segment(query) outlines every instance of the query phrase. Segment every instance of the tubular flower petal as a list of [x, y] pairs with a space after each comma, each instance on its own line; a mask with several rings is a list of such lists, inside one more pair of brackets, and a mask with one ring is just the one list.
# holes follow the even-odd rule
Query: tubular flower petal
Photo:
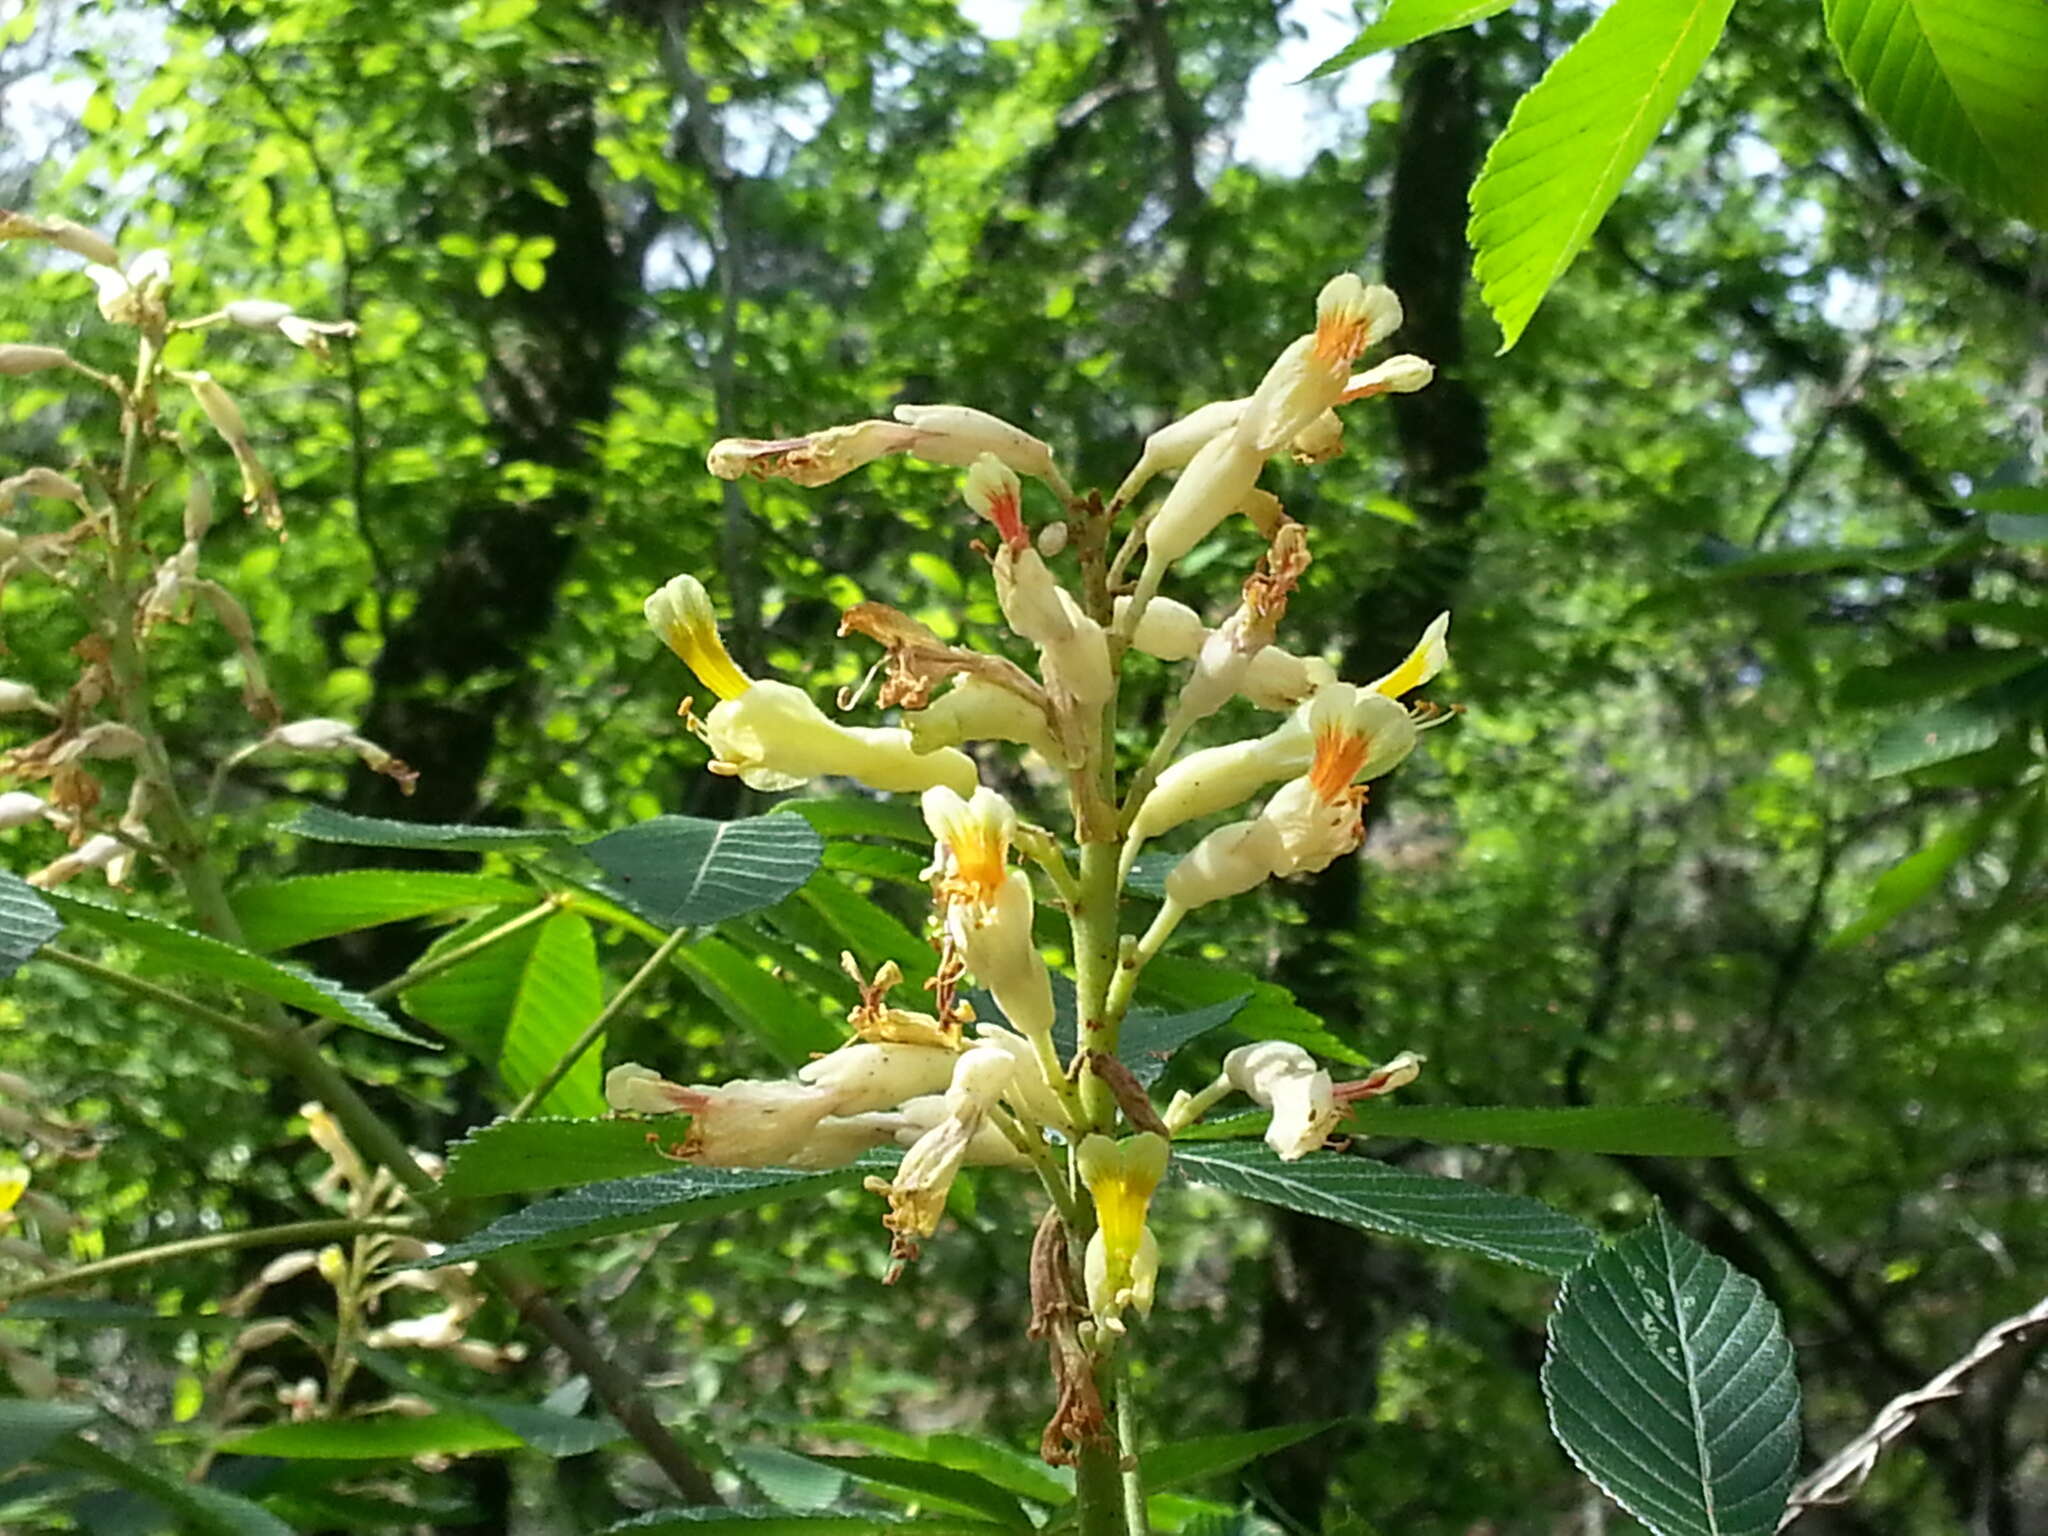
[[731, 481], [747, 476], [759, 479], [782, 478], [807, 488], [827, 484], [878, 458], [909, 449], [919, 434], [894, 422], [872, 419], [793, 438], [770, 440], [731, 438], [716, 442], [707, 455], [707, 467], [714, 476]]
[[639, 1113], [688, 1113], [692, 1118], [689, 1134], [676, 1156], [699, 1165], [738, 1167], [782, 1166], [802, 1154], [816, 1127], [835, 1107], [833, 1092], [804, 1083], [742, 1079], [715, 1086], [675, 1084], [639, 1064], [626, 1063], [612, 1069], [605, 1079], [606, 1102], [615, 1110]]
[[[1031, 1159], [991, 1121], [984, 1120], [973, 1133], [962, 1156], [962, 1167], [1025, 1168], [1031, 1166]], [[907, 1101], [894, 1118], [899, 1122], [894, 1137], [901, 1146], [910, 1147], [946, 1119], [948, 1113], [945, 1094], [934, 1094]]]
[[1004, 545], [1015, 551], [1021, 550], [1031, 542], [1022, 520], [1021, 503], [1021, 484], [1015, 472], [996, 455], [984, 452], [974, 460], [963, 487], [963, 497], [974, 511], [994, 525]]
[[1051, 449], [1045, 442], [992, 414], [971, 407], [947, 404], [900, 404], [892, 412], [896, 421], [914, 429], [916, 435], [908, 450], [915, 456], [935, 464], [963, 467], [972, 465], [983, 455], [992, 455], [1016, 473], [1046, 480], [1066, 500], [1065, 483], [1054, 464]]
[[680, 574], [648, 598], [644, 606], [651, 628], [721, 700], [697, 727], [713, 751], [712, 771], [741, 777], [750, 787], [767, 791], [787, 789], [824, 774], [844, 774], [880, 791], [903, 792], [947, 783], [967, 793], [978, 781], [972, 762], [958, 751], [916, 752], [908, 732], [900, 728], [844, 727], [828, 718], [806, 692], [780, 681], [750, 679], [734, 662], [723, 643], [708, 595], [695, 577]]
[[1292, 709], [1335, 680], [1335, 668], [1322, 658], [1297, 656], [1278, 647], [1269, 645], [1255, 653], [1248, 664], [1240, 688], [1241, 695], [1256, 707], [1271, 711], [1284, 711]]
[[1392, 671], [1367, 686], [1371, 689], [1395, 699], [1431, 681], [1446, 665], [1448, 659], [1447, 636], [1450, 616], [1447, 611], [1432, 621], [1411, 654]]
[[1147, 567], [1159, 568], [1181, 558], [1246, 501], [1263, 468], [1267, 452], [1245, 437], [1242, 422], [1236, 431], [1215, 436], [1201, 447], [1154, 514], [1146, 535]]
[[1188, 911], [1251, 890], [1285, 868], [1289, 858], [1280, 827], [1263, 816], [1222, 827], [1208, 834], [1170, 870], [1165, 885], [1166, 900]]
[[0, 208], [0, 242], [16, 239], [33, 239], [46, 241], [85, 257], [92, 263], [118, 268], [120, 261], [118, 249], [108, 240], [70, 220], [55, 216], [38, 217]]
[[1399, 354], [1348, 380], [1341, 398], [1345, 402], [1391, 393], [1412, 393], [1427, 387], [1436, 375], [1434, 365], [1421, 357], [1411, 354]]
[[705, 588], [694, 576], [679, 574], [647, 598], [643, 606], [648, 623], [663, 642], [688, 666], [701, 682], [723, 700], [739, 699], [753, 684], [733, 660], [722, 641], [715, 612]]
[[915, 1257], [917, 1241], [935, 1232], [950, 1186], [1015, 1069], [1011, 1057], [1001, 1049], [979, 1045], [958, 1057], [950, 1086], [944, 1096], [944, 1117], [921, 1134], [905, 1155], [893, 1180], [868, 1179], [866, 1188], [887, 1197], [890, 1207], [883, 1224], [896, 1236], [892, 1251], [900, 1258]]
[[1003, 1096], [1006, 1104], [1018, 1118], [1032, 1125], [1047, 1126], [1064, 1132], [1071, 1126], [1066, 1110], [1043, 1076], [1038, 1057], [1031, 1044], [1021, 1035], [1000, 1025], [982, 1021], [977, 1027], [978, 1042], [1004, 1049], [1015, 1061], [1016, 1072]]
[[915, 750], [923, 754], [977, 740], [1011, 741], [1031, 748], [1056, 767], [1070, 767], [1069, 756], [1054, 734], [1044, 710], [1013, 691], [982, 677], [968, 676], [924, 709], [907, 712], [903, 717]]
[[1330, 1076], [1303, 1048], [1290, 1042], [1266, 1041], [1232, 1050], [1224, 1059], [1224, 1075], [1257, 1104], [1273, 1113], [1264, 1139], [1281, 1160], [1294, 1161], [1321, 1147], [1344, 1117], [1345, 1107], [1337, 1102]]
[[937, 843], [933, 871], [938, 875], [940, 900], [950, 905], [963, 904], [985, 909], [994, 905], [1006, 877], [1008, 856], [1017, 825], [1016, 812], [998, 792], [981, 786], [967, 799], [940, 786], [926, 792], [921, 801], [924, 818]]
[[1151, 1242], [1146, 1220], [1150, 1202], [1170, 1160], [1168, 1141], [1155, 1133], [1143, 1132], [1118, 1142], [1101, 1135], [1088, 1135], [1077, 1150], [1076, 1164], [1095, 1204], [1098, 1226], [1085, 1259], [1085, 1280], [1090, 1308], [1102, 1326], [1120, 1328], [1119, 1315], [1128, 1307], [1136, 1306], [1142, 1314], [1149, 1312], [1158, 1263], [1156, 1242]]
[[988, 453], [978, 457], [963, 489], [963, 497], [976, 512], [994, 523], [1002, 541], [991, 561], [999, 604], [1012, 630], [1039, 648], [1046, 691], [1061, 708], [1099, 706], [1115, 687], [1105, 634], [1054, 578], [1040, 553], [1033, 546], [1021, 519], [1019, 482], [1009, 468]]
[[908, 1099], [945, 1090], [952, 1079], [958, 1053], [942, 1046], [854, 1041], [808, 1063], [796, 1071], [799, 1081], [832, 1095], [831, 1113], [846, 1116], [893, 1108]]
[[1305, 772], [1312, 760], [1314, 740], [1303, 707], [1266, 735], [1192, 752], [1164, 769], [1134, 820], [1131, 831], [1136, 839], [1152, 837], [1186, 822], [1243, 803], [1268, 783]]

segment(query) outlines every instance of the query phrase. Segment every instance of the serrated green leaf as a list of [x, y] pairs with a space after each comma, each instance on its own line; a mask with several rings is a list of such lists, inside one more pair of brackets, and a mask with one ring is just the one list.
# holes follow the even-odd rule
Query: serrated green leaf
[[913, 1458], [872, 1454], [820, 1454], [812, 1458], [878, 1490], [905, 1495], [933, 1509], [983, 1518], [1013, 1530], [1029, 1532], [1035, 1526], [1014, 1494], [969, 1471]]
[[249, 948], [270, 952], [382, 924], [433, 915], [472, 906], [520, 901], [536, 895], [528, 886], [507, 878], [451, 871], [363, 870], [291, 878], [243, 888], [233, 894], [232, 905]]
[[224, 941], [67, 892], [47, 892], [50, 904], [66, 917], [140, 950], [145, 956], [177, 972], [196, 975], [252, 991], [324, 1018], [395, 1040], [432, 1049], [434, 1044], [400, 1027], [375, 1001], [295, 964], [273, 960]]
[[1837, 700], [1847, 706], [1860, 707], [1919, 702], [1958, 695], [1989, 687], [2040, 665], [2040, 655], [2031, 649], [2015, 647], [2000, 649], [1976, 649], [1927, 653], [1903, 657], [1884, 664], [1854, 668], [1845, 675], [1837, 688]]
[[1619, 1106], [1540, 1107], [1502, 1106], [1443, 1106], [1365, 1102], [1356, 1106], [1342, 1128], [1347, 1134], [1603, 1154], [1681, 1157], [1732, 1156], [1742, 1149], [1732, 1126], [1715, 1112], [1679, 1103]]
[[665, 815], [586, 844], [581, 853], [604, 871], [607, 890], [633, 910], [662, 928], [702, 927], [773, 905], [803, 885], [819, 866], [824, 846], [819, 834], [800, 818], [760, 816], [725, 822]]
[[772, 1168], [718, 1168], [679, 1166], [667, 1172], [588, 1185], [502, 1217], [434, 1257], [433, 1267], [503, 1252], [549, 1248], [670, 1224], [698, 1221], [796, 1196], [812, 1196], [857, 1182], [878, 1165], [854, 1165], [821, 1173]]
[[586, 1418], [538, 1404], [478, 1394], [452, 1392], [407, 1369], [399, 1359], [376, 1350], [359, 1349], [358, 1358], [397, 1391], [419, 1397], [445, 1411], [484, 1417], [517, 1437], [526, 1446], [552, 1457], [584, 1455], [627, 1437], [621, 1426], [607, 1418]]
[[845, 1474], [818, 1461], [772, 1446], [743, 1446], [727, 1449], [727, 1459], [761, 1497], [783, 1510], [822, 1511], [839, 1502], [848, 1480]]
[[1178, 1051], [1205, 1033], [1233, 1022], [1252, 999], [1246, 993], [1195, 1010], [1171, 1014], [1134, 1009], [1126, 1016], [1120, 1031], [1116, 1055], [1128, 1065], [1139, 1082], [1148, 1086], [1157, 1080]]
[[844, 1042], [844, 1031], [809, 1005], [797, 993], [733, 945], [716, 936], [704, 936], [675, 951], [674, 963], [704, 997], [744, 1030], [764, 1044], [785, 1064], [795, 1066]]
[[1872, 745], [1868, 772], [1872, 778], [1887, 777], [1920, 769], [1992, 748], [2004, 732], [2005, 722], [2000, 713], [1985, 705], [1964, 701], [1921, 713], [1886, 727]]
[[1773, 1530], [1786, 1501], [1799, 1449], [1799, 1396], [1791, 1350], [1778, 1315], [1755, 1282], [1677, 1230], [1661, 1212], [1649, 1224], [1602, 1252], [1564, 1283], [1551, 1321], [1542, 1381], [1553, 1429], [1576, 1464], [1617, 1503], [1661, 1536], [1761, 1536]]
[[62, 929], [62, 921], [54, 909], [35, 888], [10, 871], [0, 870], [0, 979], [11, 977]]
[[1827, 29], [1846, 70], [1871, 112], [1919, 158], [1985, 203], [2048, 228], [2048, 179], [2041, 174], [2040, 150], [2048, 106], [2048, 8], [2036, 0], [1824, 0]]
[[[574, 913], [558, 912], [408, 989], [401, 997], [406, 1011], [458, 1042], [480, 1059], [494, 1064], [508, 1089], [517, 1094], [539, 1082], [602, 1007], [604, 995], [589, 921]], [[546, 1113], [591, 1117], [603, 1112], [600, 1053], [589, 1050], [542, 1105]], [[504, 920], [494, 912], [445, 937], [441, 945], [455, 947]]]
[[[905, 974], [906, 990], [913, 992], [934, 974], [935, 958], [931, 945], [871, 899], [860, 895], [840, 879], [823, 876], [806, 884], [795, 899], [824, 924], [838, 947], [854, 953], [860, 963], [871, 970], [885, 960], [894, 959]], [[781, 927], [780, 909], [770, 919]], [[791, 932], [791, 936], [803, 941], [802, 932]]]
[[1324, 1060], [1363, 1066], [1368, 1059], [1332, 1034], [1319, 1018], [1298, 1006], [1287, 988], [1248, 973], [1182, 956], [1164, 955], [1146, 966], [1142, 991], [1148, 1003], [1176, 1012], [1201, 1010], [1239, 998], [1248, 998], [1230, 1021], [1234, 1030], [1253, 1040], [1274, 1039], [1295, 1042]]
[[543, 1119], [488, 1124], [453, 1145], [441, 1189], [454, 1198], [473, 1198], [532, 1192], [666, 1171], [675, 1164], [658, 1149], [664, 1139], [657, 1123], [638, 1119]]
[[1264, 1144], [1217, 1142], [1175, 1147], [1171, 1165], [1194, 1183], [1366, 1230], [1467, 1252], [1552, 1274], [1567, 1274], [1593, 1253], [1597, 1245], [1593, 1232], [1575, 1219], [1527, 1197], [1501, 1194], [1467, 1182], [1407, 1172], [1362, 1157], [1320, 1152], [1294, 1162], [1283, 1162]]
[[798, 799], [779, 802], [769, 813], [799, 815], [827, 839], [872, 837], [901, 842], [928, 849], [933, 839], [918, 810], [912, 803], [902, 800], [827, 799]]
[[1332, 1419], [1170, 1442], [1144, 1451], [1141, 1460], [1146, 1487], [1154, 1491], [1227, 1474], [1255, 1460], [1319, 1435], [1344, 1421]]
[[486, 852], [567, 846], [589, 835], [560, 829], [415, 822], [355, 815], [320, 806], [309, 806], [282, 830], [297, 837], [355, 846], [426, 850]]
[[1517, 103], [1506, 128], [1492, 146], [1471, 193], [1468, 233], [1483, 299], [1503, 331], [1503, 352], [1515, 345], [1544, 296], [1586, 243], [1722, 34], [1733, 0], [1615, 0]]
[[439, 1454], [455, 1456], [522, 1448], [521, 1437], [480, 1412], [442, 1411], [428, 1416], [392, 1415], [361, 1419], [317, 1420], [272, 1424], [228, 1439], [219, 1446], [224, 1453], [310, 1460], [378, 1460]]
[[2048, 607], [2016, 601], [1966, 599], [1934, 605], [1932, 613], [1942, 621], [1992, 629], [2031, 640], [2048, 647]]
[[1405, 45], [1433, 35], [1470, 25], [1507, 9], [1514, 0], [1390, 0], [1381, 16], [1336, 54], [1326, 60], [1303, 79], [1319, 78], [1343, 69], [1375, 53]]
[[98, 1410], [88, 1405], [0, 1398], [0, 1473], [40, 1456], [45, 1449], [98, 1419]]
[[1070, 1469], [1050, 1467], [1035, 1455], [968, 1434], [947, 1432], [919, 1435], [867, 1421], [829, 1420], [808, 1424], [811, 1431], [834, 1440], [850, 1440], [891, 1455], [957, 1468], [974, 1474], [1021, 1497], [1045, 1504], [1060, 1505], [1073, 1499], [1073, 1477]]
[[1827, 948], [1843, 948], [1876, 934], [1939, 889], [1951, 869], [1982, 847], [2006, 806], [2002, 803], [1945, 830], [1879, 876], [1869, 891], [1863, 913], [1834, 933], [1827, 941]]

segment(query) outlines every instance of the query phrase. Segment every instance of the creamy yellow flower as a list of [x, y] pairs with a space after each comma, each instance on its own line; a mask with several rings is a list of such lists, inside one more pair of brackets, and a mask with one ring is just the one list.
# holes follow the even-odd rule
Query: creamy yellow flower
[[1097, 1226], [1084, 1258], [1084, 1281], [1090, 1307], [1100, 1325], [1120, 1331], [1120, 1314], [1129, 1307], [1149, 1315], [1158, 1267], [1158, 1249], [1146, 1222], [1150, 1202], [1170, 1159], [1166, 1138], [1146, 1131], [1119, 1142], [1100, 1135], [1087, 1136], [1076, 1151], [1077, 1167], [1095, 1205]]
[[893, 1180], [868, 1179], [866, 1188], [886, 1196], [891, 1207], [883, 1223], [896, 1236], [895, 1251], [901, 1256], [915, 1255], [917, 1239], [929, 1237], [937, 1228], [950, 1188], [1014, 1070], [1012, 1058], [1001, 1049], [979, 1045], [958, 1056], [953, 1077], [944, 1097], [945, 1116], [923, 1133], [907, 1151]]
[[694, 577], [682, 574], [649, 597], [644, 607], [651, 627], [721, 701], [695, 726], [713, 751], [712, 772], [738, 776], [751, 787], [767, 792], [792, 788], [820, 775], [844, 775], [884, 792], [916, 792], [939, 784], [970, 793], [978, 781], [973, 762], [955, 749], [918, 752], [908, 731], [900, 727], [849, 727], [830, 720], [805, 691], [775, 680], [753, 680], [736, 665], [722, 642], [707, 593]]

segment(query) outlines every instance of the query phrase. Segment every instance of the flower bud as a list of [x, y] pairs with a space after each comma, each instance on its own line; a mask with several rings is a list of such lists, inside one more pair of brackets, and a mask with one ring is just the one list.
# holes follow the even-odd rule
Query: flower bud
[[1412, 393], [1420, 390], [1432, 383], [1435, 373], [1434, 365], [1421, 357], [1410, 354], [1401, 354], [1389, 358], [1364, 373], [1352, 376], [1348, 381], [1342, 398], [1347, 401], [1391, 393]]
[[292, 307], [279, 301], [260, 299], [242, 299], [227, 304], [222, 312], [230, 323], [252, 330], [273, 330], [280, 321], [293, 313]]
[[22, 712], [33, 709], [46, 709], [50, 708], [31, 685], [13, 680], [0, 680], [0, 714]]
[[120, 265], [119, 250], [110, 242], [70, 220], [59, 217], [36, 217], [8, 210], [0, 210], [0, 241], [19, 239], [43, 240], [84, 257], [90, 262], [116, 268]]
[[68, 501], [84, 509], [87, 505], [84, 489], [68, 477], [45, 467], [33, 467], [16, 475], [0, 481], [0, 506], [11, 506], [16, 496]]
[[707, 455], [707, 469], [720, 479], [735, 480], [745, 477], [786, 479], [797, 485], [811, 487], [827, 484], [876, 459], [908, 449], [919, 435], [912, 429], [889, 421], [868, 420], [793, 438], [766, 440], [733, 438], [717, 441]]
[[991, 454], [1017, 473], [1052, 482], [1066, 500], [1064, 484], [1055, 468], [1050, 447], [1040, 439], [989, 413], [968, 406], [901, 404], [892, 413], [897, 421], [914, 429], [917, 435], [908, 449], [914, 456], [936, 464], [963, 467], [972, 465], [984, 454]]
[[67, 366], [71, 361], [69, 354], [59, 348], [32, 344], [0, 344], [0, 376], [21, 376], [48, 368]]
[[[1191, 658], [1199, 652], [1209, 632], [1198, 613], [1183, 603], [1165, 597], [1155, 597], [1146, 605], [1130, 641], [1136, 649], [1161, 660], [1179, 661]], [[1121, 624], [1132, 599], [1126, 595], [1115, 599], [1116, 620]]]
[[42, 820], [48, 813], [48, 807], [40, 797], [27, 791], [0, 792], [0, 830], [10, 830]]

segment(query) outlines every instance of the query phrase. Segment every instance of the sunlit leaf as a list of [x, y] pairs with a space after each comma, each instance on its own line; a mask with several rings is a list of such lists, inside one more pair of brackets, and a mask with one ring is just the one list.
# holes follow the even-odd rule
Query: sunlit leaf
[[1343, 48], [1304, 78], [1313, 79], [1337, 72], [1375, 53], [1405, 45], [1439, 33], [1466, 26], [1507, 9], [1514, 0], [1390, 0], [1380, 17]]
[[2048, 115], [2048, 9], [2035, 0], [1823, 0], [1828, 31], [1845, 68], [1873, 114], [1917, 156], [1983, 202], [2048, 228], [2048, 182], [2041, 169], [2042, 129]]
[[1504, 351], [1516, 344], [1544, 296], [1580, 252], [1720, 37], [1733, 0], [1615, 0], [1519, 101], [1472, 188], [1469, 233], [1483, 299], [1502, 329]]

